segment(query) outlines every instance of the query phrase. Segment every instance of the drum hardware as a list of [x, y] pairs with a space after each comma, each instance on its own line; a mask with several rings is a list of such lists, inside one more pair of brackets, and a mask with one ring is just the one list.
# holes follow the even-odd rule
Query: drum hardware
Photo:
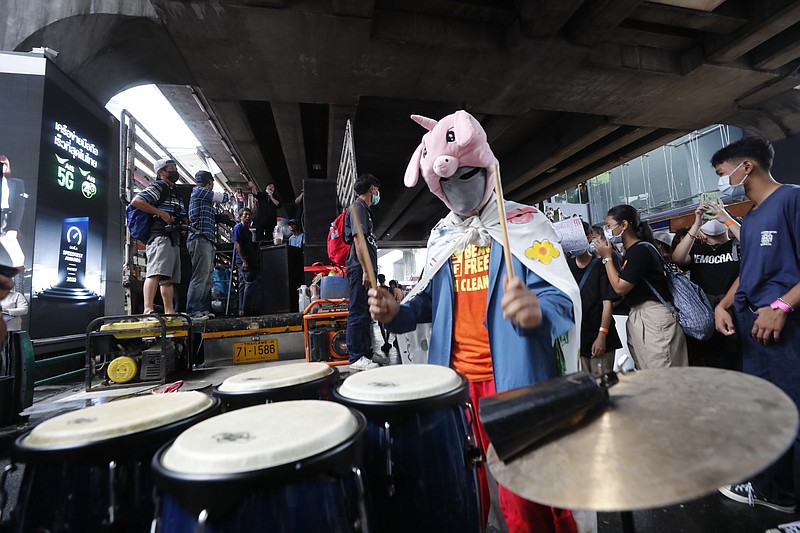
[[369, 523], [366, 502], [366, 491], [361, 469], [355, 466], [352, 469], [356, 482], [357, 489], [359, 497], [359, 510], [360, 516], [359, 523], [355, 524], [354, 531], [359, 531], [362, 533], [369, 533]]
[[385, 445], [384, 452], [386, 456], [386, 471], [387, 481], [386, 490], [388, 496], [394, 496], [396, 492], [395, 483], [393, 472], [393, 467], [391, 451], [391, 429], [390, 424], [387, 420], [384, 425], [383, 434], [384, 432]]
[[472, 431], [469, 420], [478, 420], [473, 406], [471, 402], [466, 402], [466, 407], [470, 415], [469, 419], [466, 423], [466, 428], [467, 432], [465, 448], [465, 466], [472, 468], [478, 468], [484, 461], [484, 457], [483, 452], [475, 436]]
[[205, 533], [206, 529], [206, 525], [208, 518], [208, 511], [204, 509], [198, 514], [196, 533]]
[[631, 511], [674, 504], [703, 496], [726, 484], [738, 482], [760, 472], [791, 446], [798, 428], [798, 414], [794, 403], [784, 392], [765, 380], [739, 372], [700, 367], [647, 370], [619, 375], [619, 383], [609, 391], [609, 408], [568, 432], [538, 443], [535, 449], [527, 451], [510, 461], [502, 461], [492, 442], [487, 454], [487, 462], [493, 475], [503, 486], [525, 498], [551, 506], [623, 513], [623, 525], [632, 532]]
[[109, 521], [109, 525], [113, 525], [115, 522], [116, 500], [115, 481], [117, 466], [115, 461], [110, 461], [108, 466], [109, 476], [109, 505], [108, 509]]
[[3, 468], [2, 474], [0, 474], [0, 526], [2, 523], [2, 519], [6, 504], [8, 500], [8, 496], [5, 487], [8, 474], [17, 470], [16, 464], [10, 463]]

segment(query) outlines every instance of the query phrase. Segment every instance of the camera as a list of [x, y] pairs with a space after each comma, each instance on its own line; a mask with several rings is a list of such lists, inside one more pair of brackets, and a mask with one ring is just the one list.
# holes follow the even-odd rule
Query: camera
[[185, 231], [194, 233], [198, 231], [189, 225], [178, 222], [173, 222], [164, 226], [164, 233], [169, 234], [177, 232], [181, 232]]

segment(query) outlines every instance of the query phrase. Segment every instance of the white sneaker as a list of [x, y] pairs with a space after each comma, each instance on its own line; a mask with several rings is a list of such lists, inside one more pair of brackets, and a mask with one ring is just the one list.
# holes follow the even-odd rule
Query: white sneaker
[[787, 523], [778, 525], [777, 528], [769, 529], [765, 533], [800, 533], [800, 521], [794, 521], [796, 522]]
[[379, 367], [379, 365], [366, 357], [363, 356], [355, 362], [351, 363], [349, 367], [351, 371], [358, 371], [369, 370], [374, 369]]

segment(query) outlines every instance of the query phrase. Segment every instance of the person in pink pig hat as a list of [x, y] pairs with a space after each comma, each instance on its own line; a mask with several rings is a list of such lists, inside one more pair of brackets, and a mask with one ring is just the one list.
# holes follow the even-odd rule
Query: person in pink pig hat
[[[421, 323], [432, 324], [427, 363], [448, 366], [468, 376], [472, 404], [477, 406], [482, 397], [536, 383], [577, 369], [581, 297], [553, 228], [545, 216], [533, 207], [504, 200], [509, 241], [515, 278], [508, 280], [503, 254], [503, 238], [493, 184], [499, 166], [480, 123], [464, 110], [437, 120], [414, 115], [410, 118], [428, 130], [412, 156], [404, 177], [405, 186], [413, 187], [421, 175], [432, 192], [452, 211], [434, 226], [428, 242], [426, 263], [421, 280], [400, 305], [381, 291], [371, 290], [369, 301], [372, 318], [385, 324], [387, 330], [396, 333], [411, 332]], [[499, 504], [510, 532], [577, 532], [572, 512], [530, 502], [499, 485]], [[481, 469], [479, 475], [484, 528], [487, 522], [490, 500], [486, 473]], [[485, 453], [490, 442], [480, 421], [470, 421]]]

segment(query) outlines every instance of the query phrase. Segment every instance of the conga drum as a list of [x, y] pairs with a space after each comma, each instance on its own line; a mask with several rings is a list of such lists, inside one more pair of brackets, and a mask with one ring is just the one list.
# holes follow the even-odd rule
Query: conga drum
[[324, 363], [315, 362], [309, 363], [304, 362], [282, 365], [274, 365], [237, 374], [226, 379], [211, 392], [222, 401], [224, 412], [240, 408], [279, 401], [310, 399], [327, 399], [329, 392], [338, 381], [339, 373], [337, 369]]
[[189, 428], [172, 443], [162, 448], [153, 459], [153, 468], [160, 501], [156, 532], [170, 533], [203, 531], [207, 533], [296, 532], [345, 533], [366, 531], [369, 518], [361, 473], [366, 420], [362, 414], [336, 403], [316, 400], [297, 400], [247, 407], [223, 414]]
[[63, 414], [43, 422], [16, 440], [12, 452], [14, 460], [25, 465], [17, 506], [13, 519], [12, 530], [17, 532], [46, 531], [56, 532], [149, 531], [155, 512], [150, 464], [155, 452], [190, 426], [219, 412], [219, 401], [199, 392], [175, 393], [151, 395], [114, 401]]
[[372, 491], [377, 532], [481, 532], [482, 524], [477, 473], [477, 465], [481, 456], [471, 431], [466, 414], [469, 407], [469, 390], [466, 378], [449, 368], [435, 365], [404, 365], [386, 367], [360, 372], [347, 378], [332, 395], [334, 400], [364, 413], [368, 419], [366, 475]]

